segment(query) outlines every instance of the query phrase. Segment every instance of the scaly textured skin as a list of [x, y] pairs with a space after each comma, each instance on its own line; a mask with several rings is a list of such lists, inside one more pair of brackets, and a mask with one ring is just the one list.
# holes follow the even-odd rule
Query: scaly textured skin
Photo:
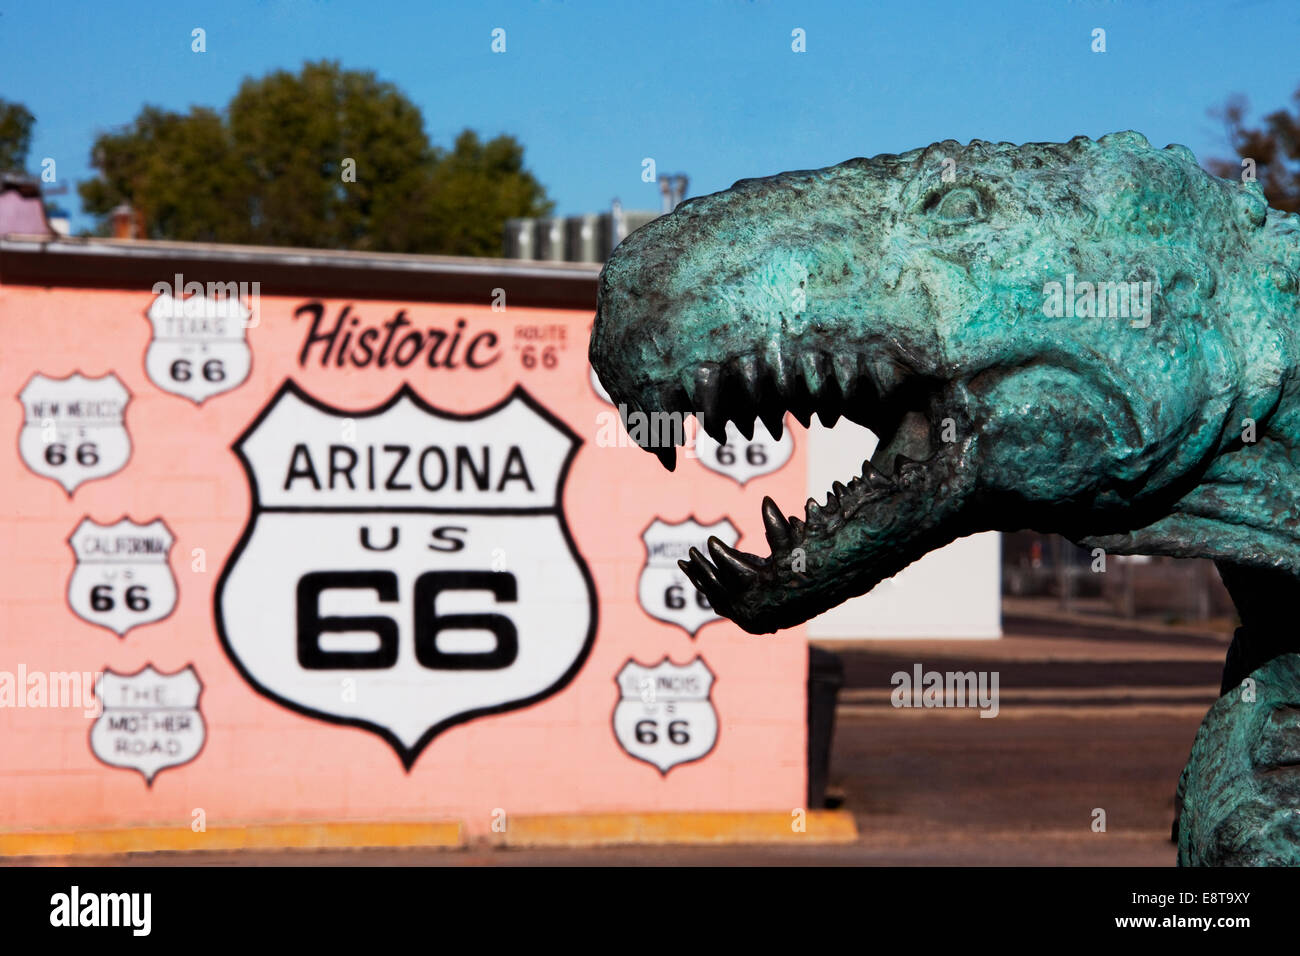
[[1182, 808], [1178, 833], [1179, 865], [1296, 865], [1300, 834], [1300, 807], [1297, 800], [1297, 769], [1300, 759], [1300, 655], [1289, 653], [1273, 659], [1250, 675], [1250, 683], [1224, 694], [1211, 708], [1201, 726], [1179, 786]]
[[[590, 358], [609, 394], [629, 413], [694, 412], [709, 433], [721, 436], [729, 419], [747, 433], [757, 416], [776, 432], [786, 410], [806, 424], [814, 411], [828, 425], [843, 416], [870, 427], [881, 439], [878, 451], [847, 486], [836, 483], [824, 506], [809, 502], [803, 519], [785, 517], [770, 499], [763, 507], [771, 556], [744, 555], [715, 540], [683, 566], [719, 612], [756, 634], [796, 624], [872, 587], [935, 548], [978, 530], [1034, 528], [1108, 552], [1212, 557], [1236, 576], [1234, 596], [1280, 582], [1291, 593], [1300, 581], [1300, 410], [1297, 400], [1297, 274], [1300, 270], [1300, 219], [1269, 209], [1257, 186], [1214, 178], [1181, 145], [1157, 149], [1135, 132], [1057, 144], [938, 143], [920, 150], [740, 182], [727, 191], [695, 199], [633, 234], [615, 250], [602, 275]], [[1044, 315], [1046, 284], [1150, 282], [1150, 320]], [[1300, 642], [1258, 630], [1238, 635], [1225, 685]], [[676, 450], [651, 447], [671, 469]]]

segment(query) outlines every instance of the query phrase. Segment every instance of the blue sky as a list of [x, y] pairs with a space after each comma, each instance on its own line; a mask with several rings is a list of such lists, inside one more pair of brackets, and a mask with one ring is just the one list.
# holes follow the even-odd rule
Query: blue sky
[[[1134, 127], [1159, 146], [1180, 141], [1202, 158], [1226, 153], [1221, 125], [1206, 114], [1234, 91], [1247, 95], [1257, 114], [1288, 105], [1300, 81], [1300, 5], [1293, 0], [1075, 0], [925, 0], [853, 2], [710, 0], [676, 3], [622, 0], [516, 0], [509, 2], [234, 0], [218, 3], [0, 1], [0, 96], [25, 103], [38, 119], [29, 167], [53, 156], [61, 183], [90, 176], [88, 156], [95, 133], [130, 121], [145, 102], [181, 111], [194, 104], [222, 107], [244, 77], [327, 57], [378, 72], [421, 106], [432, 141], [445, 146], [466, 125], [488, 135], [513, 133], [562, 214], [602, 210], [616, 196], [629, 208], [659, 208], [658, 187], [641, 181], [642, 158], [654, 157], [660, 172], [688, 172], [693, 196], [722, 189], [739, 179], [920, 146], [939, 139], [1058, 140]], [[206, 29], [207, 53], [191, 53], [191, 29]], [[507, 53], [491, 53], [491, 30], [505, 28]], [[1107, 53], [1091, 52], [1091, 30], [1106, 29]], [[791, 30], [806, 31], [807, 53], [791, 52]], [[74, 229], [90, 223], [75, 215]]]

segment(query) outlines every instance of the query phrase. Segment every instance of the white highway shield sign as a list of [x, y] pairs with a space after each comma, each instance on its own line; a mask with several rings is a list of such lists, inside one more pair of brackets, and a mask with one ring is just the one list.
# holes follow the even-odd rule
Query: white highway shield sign
[[152, 303], [147, 313], [154, 334], [146, 353], [145, 368], [150, 378], [159, 388], [201, 404], [206, 399], [239, 386], [248, 376], [251, 366], [251, 350], [245, 338], [251, 312], [236, 297], [208, 298], [199, 294], [178, 301], [165, 291]]
[[36, 373], [18, 395], [26, 413], [19, 440], [20, 455], [28, 468], [36, 474], [58, 481], [69, 496], [83, 482], [108, 476], [120, 470], [130, 458], [131, 445], [124, 421], [125, 408], [131, 396], [123, 383], [111, 372], [98, 378], [89, 378], [76, 372], [60, 380]]
[[632, 756], [653, 765], [664, 775], [674, 766], [699, 760], [711, 752], [716, 743], [719, 725], [717, 714], [710, 696], [715, 677], [699, 656], [685, 665], [677, 665], [666, 657], [653, 668], [628, 660], [615, 679], [621, 692], [613, 717], [614, 734], [621, 746]]
[[160, 673], [151, 664], [132, 674], [120, 674], [107, 669], [98, 682], [97, 693], [102, 703], [102, 712], [92, 727], [90, 736], [91, 748], [96, 757], [110, 766], [134, 769], [141, 773], [150, 787], [158, 771], [191, 762], [202, 750], [207, 730], [197, 705], [202, 686], [192, 664], [173, 674]]
[[474, 717], [523, 707], [559, 691], [574, 677], [589, 652], [597, 624], [594, 583], [568, 532], [561, 508], [563, 485], [579, 440], [520, 387], [499, 405], [469, 416], [434, 409], [406, 386], [379, 408], [360, 412], [332, 408], [309, 396], [289, 381], [234, 446], [250, 478], [253, 506], [249, 524], [223, 571], [214, 600], [218, 630], [229, 656], [257, 691], [305, 715], [374, 731], [392, 745], [407, 768], [440, 731]]
[[84, 518], [68, 540], [76, 557], [76, 565], [69, 581], [68, 602], [73, 612], [88, 622], [105, 627], [122, 636], [133, 627], [162, 620], [173, 611], [177, 598], [177, 586], [168, 561], [173, 536], [161, 518], [142, 526], [125, 517], [112, 525], [100, 525], [89, 518]]
[[638, 583], [638, 595], [641, 606], [651, 616], [682, 628], [694, 637], [703, 625], [720, 619], [703, 594], [697, 590], [677, 564], [678, 560], [688, 560], [692, 546], [707, 555], [707, 539], [714, 535], [729, 546], [734, 546], [739, 538], [739, 532], [726, 517], [711, 525], [703, 525], [692, 517], [674, 525], [657, 517], [642, 535], [646, 550], [646, 561]]

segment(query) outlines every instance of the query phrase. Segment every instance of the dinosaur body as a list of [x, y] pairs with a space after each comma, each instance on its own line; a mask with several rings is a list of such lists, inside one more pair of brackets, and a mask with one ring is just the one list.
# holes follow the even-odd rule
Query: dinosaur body
[[[879, 435], [878, 451], [847, 484], [836, 483], [823, 506], [810, 500], [802, 517], [787, 518], [770, 499], [763, 506], [770, 556], [744, 554], [715, 541], [682, 565], [718, 611], [755, 634], [790, 627], [869, 589], [935, 548], [975, 531], [1032, 528], [1112, 552], [1211, 557], [1218, 561], [1243, 616], [1224, 685], [1300, 644], [1274, 627], [1281, 610], [1271, 607], [1251, 617], [1240, 595], [1295, 594], [1300, 580], [1300, 316], [1296, 301], [1300, 263], [1300, 218], [1269, 209], [1257, 187], [1212, 177], [1181, 145], [1154, 149], [1137, 133], [1053, 144], [937, 143], [925, 149], [738, 183], [722, 193], [694, 199], [628, 237], [603, 272], [590, 358], [610, 396], [628, 412], [693, 412], [710, 434], [724, 434], [728, 419], [747, 434], [757, 417], [775, 432], [787, 410], [806, 424], [814, 411], [828, 425], [844, 415]], [[671, 469], [675, 449], [651, 448]]]

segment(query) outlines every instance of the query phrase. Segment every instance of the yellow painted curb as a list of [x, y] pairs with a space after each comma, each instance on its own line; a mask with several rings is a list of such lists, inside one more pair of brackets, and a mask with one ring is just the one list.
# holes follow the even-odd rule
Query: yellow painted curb
[[[311, 848], [434, 847], [457, 848], [467, 844], [461, 823], [455, 822], [432, 823], [362, 823], [278, 824], [216, 827], [197, 833], [187, 827], [106, 829], [81, 831], [33, 831], [0, 833], [0, 857], [108, 855], [137, 852], [168, 852]], [[571, 814], [509, 817], [507, 833], [493, 836], [489, 842], [508, 847], [589, 847], [623, 845], [666, 845], [821, 844], [854, 842], [858, 835], [852, 814], [844, 811], [799, 811], [800, 816], [779, 812], [716, 812], [621, 814]]]
[[0, 856], [68, 856], [148, 852], [307, 848], [412, 847], [460, 847], [464, 844], [461, 824], [456, 822], [434, 823], [360, 823], [278, 824], [216, 827], [197, 833], [186, 827], [158, 828], [131, 828], [77, 831], [36, 831], [0, 833]]
[[822, 810], [793, 813], [771, 812], [719, 812], [513, 816], [509, 818], [507, 831], [499, 836], [497, 842], [512, 847], [582, 847], [628, 844], [652, 845], [850, 843], [858, 838], [852, 813]]

